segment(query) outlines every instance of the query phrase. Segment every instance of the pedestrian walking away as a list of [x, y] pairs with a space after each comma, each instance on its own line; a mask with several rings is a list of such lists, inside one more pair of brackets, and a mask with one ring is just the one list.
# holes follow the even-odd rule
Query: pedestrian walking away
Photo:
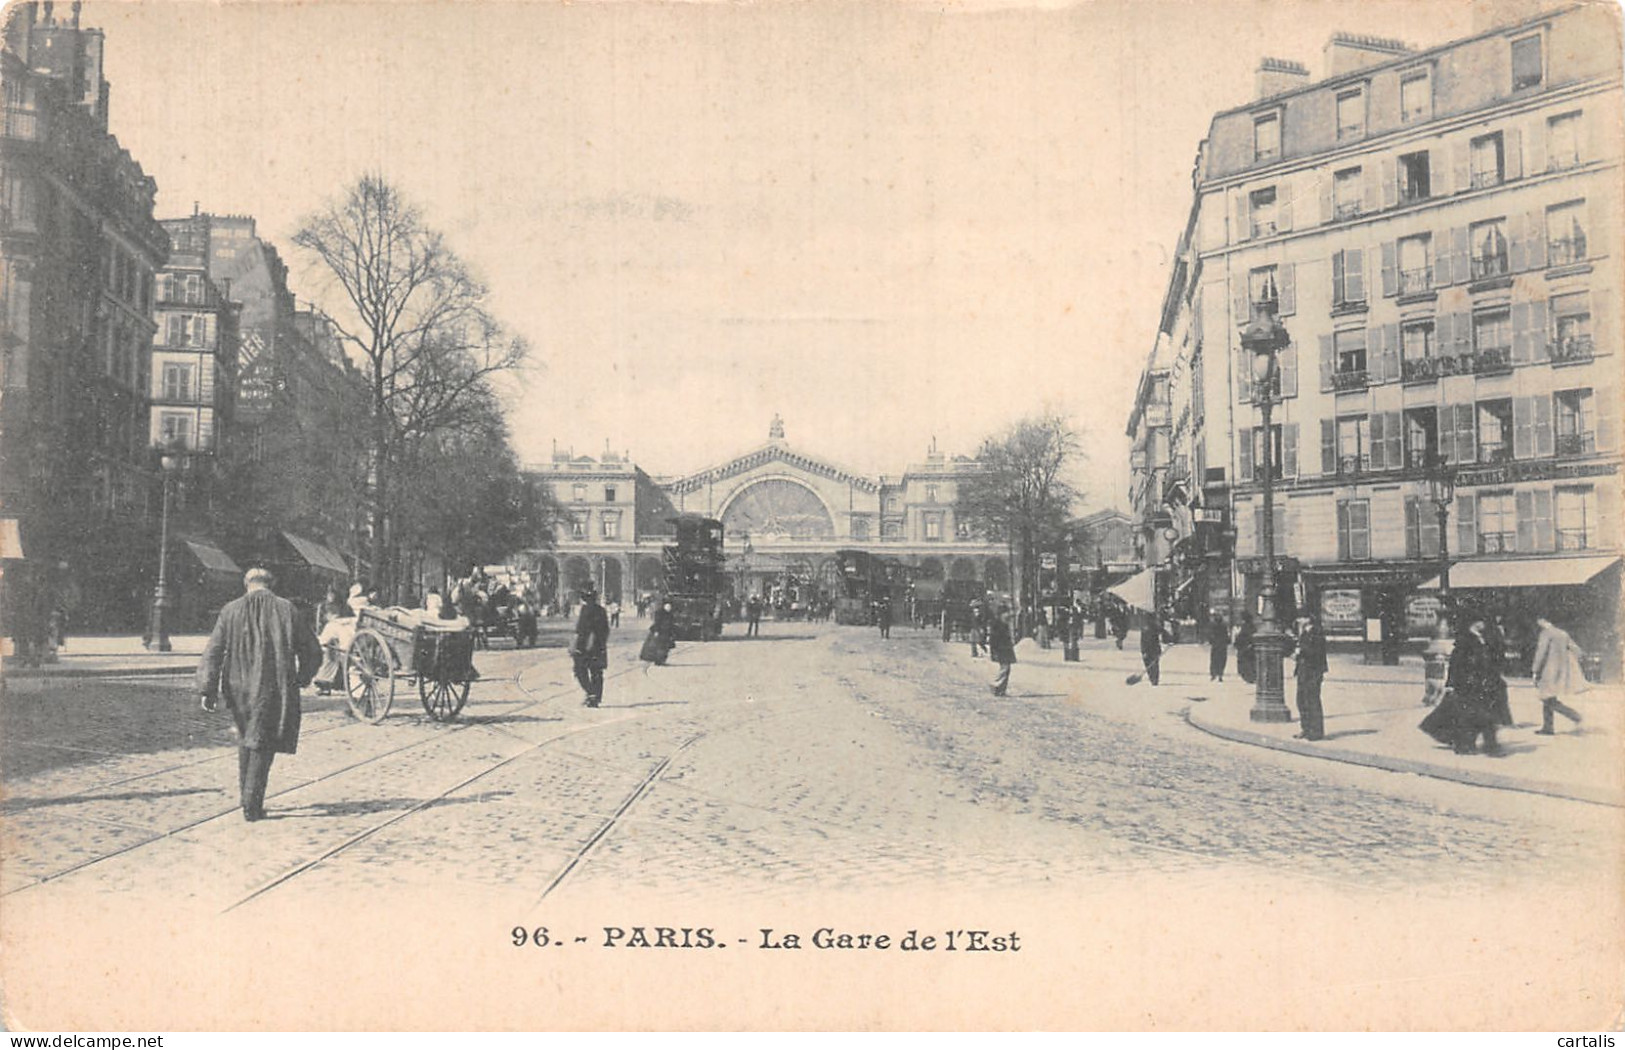
[[970, 650], [972, 658], [981, 656], [981, 650], [989, 642], [987, 637], [989, 614], [986, 606], [980, 599], [971, 603]]
[[1144, 673], [1129, 676], [1127, 684], [1137, 684], [1142, 678], [1148, 679], [1153, 686], [1160, 685], [1160, 661], [1162, 653], [1161, 627], [1156, 617], [1148, 613], [1145, 617], [1140, 630], [1140, 648]]
[[644, 665], [643, 670], [646, 676], [651, 666], [665, 665], [669, 654], [675, 645], [675, 620], [670, 601], [664, 602], [654, 611], [650, 628], [640, 651], [640, 659]]
[[1484, 639], [1485, 623], [1482, 616], [1471, 616], [1468, 621], [1468, 628], [1457, 636], [1449, 663], [1445, 698], [1423, 721], [1419, 727], [1440, 742], [1449, 745], [1457, 754], [1472, 754], [1478, 751], [1478, 738], [1482, 736], [1484, 753], [1494, 755], [1502, 754], [1497, 738], [1497, 721], [1494, 710], [1497, 693], [1495, 681], [1501, 678]]
[[1556, 626], [1544, 617], [1536, 617], [1536, 624], [1539, 630], [1531, 670], [1542, 705], [1542, 728], [1536, 732], [1541, 735], [1555, 735], [1555, 714], [1561, 714], [1577, 726], [1582, 720], [1581, 714], [1563, 702], [1563, 698], [1585, 689], [1586, 683], [1580, 663], [1584, 653], [1567, 632]]
[[1210, 659], [1209, 663], [1210, 681], [1222, 683], [1227, 664], [1230, 639], [1228, 626], [1222, 616], [1214, 615], [1211, 619], [1209, 627]]
[[1249, 613], [1236, 631], [1234, 642], [1236, 653], [1236, 670], [1246, 684], [1255, 683], [1255, 662], [1253, 642], [1255, 631], [1255, 624]]
[[575, 677], [584, 692], [584, 705], [591, 708], [599, 708], [602, 698], [604, 674], [607, 664], [608, 618], [602, 606], [598, 604], [596, 592], [589, 588], [581, 592], [582, 603], [576, 626], [576, 633], [570, 649]]
[[996, 696], [1004, 696], [1007, 692], [1012, 666], [1017, 662], [1011, 630], [1008, 622], [1009, 614], [1007, 609], [1001, 607], [996, 615], [991, 615], [988, 627], [989, 633], [987, 646], [991, 660], [999, 665], [999, 670], [992, 683], [992, 693]]
[[1328, 669], [1326, 639], [1314, 617], [1304, 617], [1299, 635], [1295, 671], [1297, 679], [1297, 703], [1299, 710], [1300, 731], [1297, 736], [1309, 741], [1318, 741], [1324, 738], [1324, 721], [1321, 693], [1323, 681]]
[[221, 700], [232, 718], [239, 746], [239, 793], [244, 820], [256, 821], [264, 817], [264, 800], [270, 769], [276, 753], [292, 754], [296, 752], [301, 716], [299, 690], [310, 682], [320, 663], [320, 648], [308, 617], [291, 602], [272, 593], [274, 580], [269, 570], [254, 568], [244, 575], [246, 594], [223, 607], [201, 657], [196, 677], [204, 711], [217, 711]]

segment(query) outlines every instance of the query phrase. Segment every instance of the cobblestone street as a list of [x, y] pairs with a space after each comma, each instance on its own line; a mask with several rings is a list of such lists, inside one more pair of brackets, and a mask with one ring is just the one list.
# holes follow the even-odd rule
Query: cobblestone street
[[1356, 909], [1410, 896], [1454, 906], [1535, 888], [1579, 902], [1616, 879], [1617, 808], [1419, 778], [1236, 744], [1198, 732], [1181, 717], [1207, 684], [1170, 675], [1159, 689], [1123, 684], [1132, 654], [1089, 641], [1080, 665], [1024, 648], [1009, 698], [988, 695], [989, 664], [926, 633], [900, 628], [888, 642], [861, 628], [773, 623], [760, 639], [681, 645], [668, 666], [641, 673], [630, 628], [617, 635], [603, 709], [583, 709], [560, 650], [490, 651], [478, 659], [483, 674], [459, 723], [431, 723], [403, 684], [393, 714], [377, 727], [352, 721], [338, 698], [309, 697], [300, 751], [273, 768], [268, 821], [249, 826], [236, 811], [234, 751], [222, 717], [201, 714], [184, 679], [83, 680], [10, 693], [3, 725], [6, 855], [1, 906], [13, 922], [78, 911], [185, 916], [199, 922], [283, 923], [291, 916], [335, 913], [405, 916], [432, 901], [509, 927], [585, 915], [598, 925], [622, 922], [625, 906], [661, 921], [657, 907], [720, 901], [770, 917], [829, 900], [1042, 900], [1196, 884], [1222, 901], [1261, 886], [1326, 895]]

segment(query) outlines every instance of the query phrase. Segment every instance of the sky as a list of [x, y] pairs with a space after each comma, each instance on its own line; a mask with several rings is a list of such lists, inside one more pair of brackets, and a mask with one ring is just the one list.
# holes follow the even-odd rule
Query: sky
[[1303, 3], [1154, 0], [1030, 6], [849, 0], [843, 3], [86, 3], [82, 23], [105, 30], [112, 130], [157, 183], [160, 218], [204, 211], [252, 215], [289, 262], [294, 293], [321, 304], [324, 282], [290, 241], [300, 222], [366, 173], [383, 174], [414, 200], [489, 287], [496, 316], [534, 346], [530, 365], [506, 387], [514, 444], [522, 462], [545, 462], [555, 446], [597, 456], [609, 445], [655, 475], [690, 473], [762, 444], [777, 412], [793, 447], [865, 474], [898, 474], [934, 441], [946, 454], [972, 454], [982, 438], [1046, 408], [1068, 414], [1085, 438], [1087, 510], [1126, 502], [1126, 416], [1153, 338], [1173, 248], [1188, 216], [1193, 158], [1214, 111], [1249, 102], [1260, 56], [1297, 59], [1322, 75], [1321, 50], [1333, 29], [1397, 37], [1426, 48], [1474, 30], [1466, 0], [1369, 0]]

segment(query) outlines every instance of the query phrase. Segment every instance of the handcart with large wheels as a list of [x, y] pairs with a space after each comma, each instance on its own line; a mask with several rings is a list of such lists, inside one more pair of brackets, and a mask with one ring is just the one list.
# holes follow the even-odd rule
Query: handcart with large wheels
[[434, 721], [454, 720], [466, 702], [472, 681], [477, 677], [472, 664], [474, 633], [472, 627], [446, 628], [431, 622], [405, 622], [368, 607], [359, 611], [355, 633], [344, 657], [344, 692], [353, 717], [374, 724], [386, 717], [392, 707], [397, 681], [415, 682], [425, 711]]

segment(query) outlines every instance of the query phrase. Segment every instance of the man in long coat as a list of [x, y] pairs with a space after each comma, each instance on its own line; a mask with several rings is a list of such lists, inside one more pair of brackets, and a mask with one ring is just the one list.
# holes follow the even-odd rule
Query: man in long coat
[[1327, 642], [1314, 617], [1306, 617], [1299, 638], [1295, 672], [1297, 679], [1297, 700], [1301, 732], [1297, 735], [1306, 740], [1317, 741], [1324, 738], [1324, 720], [1321, 693], [1323, 681], [1328, 671]]
[[276, 753], [295, 753], [301, 718], [299, 690], [311, 681], [321, 661], [321, 650], [308, 618], [290, 602], [273, 594], [271, 572], [257, 567], [245, 573], [246, 594], [222, 608], [199, 665], [196, 681], [204, 710], [215, 711], [222, 699], [234, 722], [239, 742], [239, 786], [243, 817], [249, 821], [261, 820], [270, 767]]
[[1579, 661], [1583, 653], [1569, 634], [1543, 617], [1536, 617], [1539, 633], [1531, 668], [1537, 691], [1542, 703], [1543, 727], [1536, 732], [1542, 735], [1555, 734], [1554, 715], [1560, 713], [1577, 725], [1581, 722], [1581, 714], [1561, 701], [1563, 696], [1571, 696], [1585, 685]]
[[987, 647], [991, 658], [1000, 668], [992, 684], [992, 693], [996, 696], [1006, 696], [1012, 665], [1017, 661], [1010, 627], [1008, 621], [1008, 610], [1001, 607], [997, 613], [989, 616]]
[[592, 589], [582, 591], [582, 606], [577, 620], [575, 638], [571, 648], [575, 677], [583, 689], [585, 706], [596, 709], [601, 703], [603, 688], [604, 671], [607, 666], [607, 641], [609, 630], [607, 614], [597, 601], [597, 595]]
[[1140, 631], [1140, 647], [1145, 676], [1154, 687], [1160, 684], [1160, 661], [1162, 653], [1161, 626], [1159, 618], [1154, 613], [1146, 613]]

